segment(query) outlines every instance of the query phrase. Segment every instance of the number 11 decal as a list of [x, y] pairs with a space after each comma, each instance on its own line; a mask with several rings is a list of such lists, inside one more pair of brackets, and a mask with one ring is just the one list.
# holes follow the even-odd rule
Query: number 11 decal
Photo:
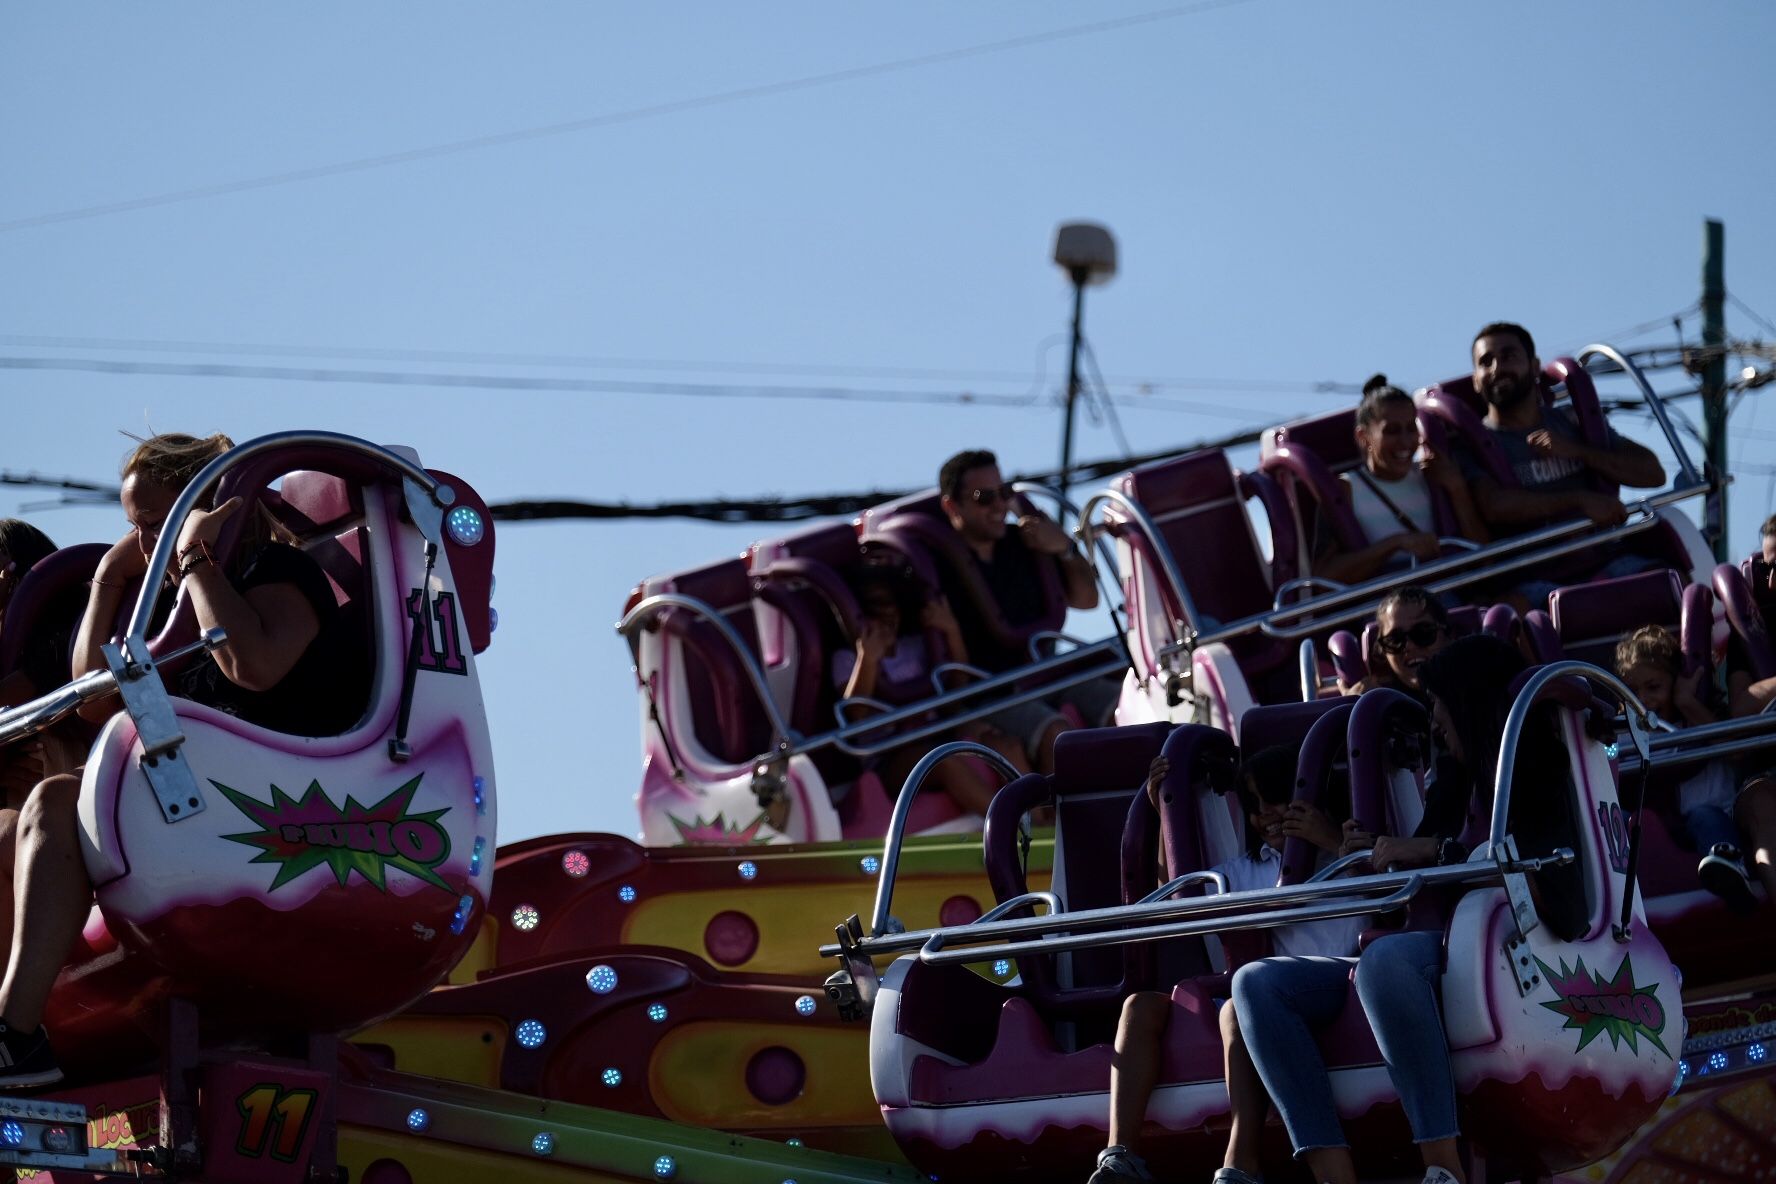
[[406, 610], [420, 643], [419, 669], [466, 676], [467, 666], [460, 640], [461, 631], [453, 592], [441, 591], [429, 599], [424, 588], [413, 588], [406, 602]]

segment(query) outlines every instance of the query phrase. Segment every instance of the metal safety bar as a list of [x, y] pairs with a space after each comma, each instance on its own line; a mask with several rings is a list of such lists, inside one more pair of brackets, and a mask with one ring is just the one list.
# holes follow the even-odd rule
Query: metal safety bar
[[1299, 675], [1303, 701], [1312, 701], [1319, 696], [1320, 683], [1317, 651], [1312, 637], [1302, 639], [1298, 651]]
[[1272, 605], [1273, 611], [1283, 609], [1292, 593], [1303, 590], [1321, 589], [1334, 592], [1346, 590], [1351, 585], [1325, 577], [1309, 575], [1290, 579], [1277, 588]]
[[1149, 903], [1154, 901], [1167, 899], [1183, 888], [1197, 884], [1203, 884], [1213, 887], [1215, 894], [1226, 895], [1229, 891], [1227, 877], [1222, 872], [1211, 870], [1189, 872], [1175, 877], [1140, 899], [1137, 903]]
[[[1057, 488], [1040, 482], [1021, 480], [1012, 483], [1013, 491], [1019, 493], [1038, 493], [1051, 499], [1059, 506], [1073, 515], [1076, 521], [1083, 522], [1082, 511]], [[1105, 570], [1111, 573], [1111, 578], [1120, 581], [1120, 574], [1113, 549], [1103, 539], [1096, 539], [1094, 549], [1104, 561]], [[1077, 532], [1069, 532], [1078, 537]]]
[[[1271, 915], [1269, 910], [1347, 897], [1365, 900], [1371, 895], [1394, 892], [1406, 883], [1409, 873], [1392, 872], [1328, 883], [1322, 882], [1170, 900], [1162, 900], [1062, 913], [1055, 916], [1001, 920], [986, 926], [974, 922], [977, 937], [998, 939], [1107, 928], [1135, 921], [1158, 921], [1207, 916], [1222, 917], [1224, 928], [1238, 928], [1248, 914]], [[1422, 875], [1427, 885], [1477, 882], [1498, 883], [1500, 872], [1495, 863], [1482, 861], [1423, 869], [1409, 874]], [[937, 929], [891, 933], [877, 932], [859, 942], [856, 948], [872, 957], [918, 950]], [[837, 943], [821, 947], [822, 957], [840, 953]], [[1534, 870], [1551, 860], [1529, 861], [1524, 870]], [[1359, 911], [1373, 911], [1373, 902]], [[889, 868], [883, 864], [884, 883]]]
[[1108, 531], [1108, 527], [1094, 528], [1090, 516], [1100, 507], [1107, 504], [1114, 505], [1137, 525], [1146, 536], [1167, 583], [1175, 593], [1184, 615], [1184, 620], [1172, 619], [1173, 630], [1183, 636], [1194, 637], [1199, 628], [1199, 618], [1192, 598], [1173, 557], [1157, 526], [1143, 507], [1116, 489], [1107, 489], [1095, 495], [1086, 502], [1081, 514], [1079, 530], [1081, 538], [1097, 543], [1100, 534]]
[[1580, 350], [1576, 359], [1589, 372], [1587, 362], [1590, 357], [1603, 357], [1616, 365], [1639, 389], [1650, 411], [1662, 430], [1679, 466], [1680, 480], [1674, 484], [1685, 486], [1703, 483], [1704, 479], [1697, 471], [1672, 422], [1661, 398], [1635, 364], [1611, 346], [1601, 343], [1595, 343]]
[[[1656, 734], [1649, 738], [1649, 765], [1654, 768], [1685, 763], [1767, 747], [1776, 743], [1776, 715], [1766, 709], [1764, 713]], [[1616, 760], [1620, 773], [1636, 772], [1640, 766], [1639, 755], [1633, 752], [1621, 752]]]
[[[69, 715], [84, 703], [117, 692], [117, 677], [111, 669], [90, 672], [47, 694], [0, 712], [0, 747], [40, 731]], [[198, 639], [172, 651], [158, 661], [163, 663], [177, 661], [197, 652], [216, 648], [226, 641], [226, 631], [214, 627]]]
[[924, 755], [911, 770], [896, 799], [883, 849], [871, 925], [871, 934], [880, 935], [886, 931], [890, 923], [890, 909], [901, 849], [912, 805], [932, 769], [943, 760], [960, 755], [971, 755], [984, 760], [1009, 783], [1021, 774], [999, 753], [985, 745], [969, 741], [953, 741], [938, 746]]
[[[1063, 911], [1058, 896], [1052, 892], [1039, 890], [1024, 893], [1000, 903], [969, 924], [990, 923], [1017, 909], [1037, 903], [1045, 904], [1051, 916]], [[941, 930], [933, 933], [920, 952], [921, 959], [942, 949], [944, 943], [950, 935], [948, 930]]]
[[182, 490], [164, 520], [158, 541], [148, 563], [129, 623], [124, 650], [133, 662], [148, 661], [145, 634], [186, 517], [224, 474], [241, 463], [269, 452], [293, 447], [314, 446], [333, 448], [376, 461], [415, 486], [439, 510], [436, 523], [418, 522], [427, 538], [438, 543], [443, 509], [455, 504], [455, 492], [415, 463], [387, 449], [341, 433], [305, 430], [274, 433], [240, 444], [206, 464]]
[[[932, 965], [971, 963], [1034, 953], [1055, 954], [1081, 949], [1210, 934], [1232, 928], [1227, 918], [1211, 917], [1199, 919], [1164, 922], [1140, 927], [1103, 932], [1049, 936], [1033, 942], [1008, 942], [988, 946], [936, 951], [951, 934], [936, 933], [920, 948], [919, 961]], [[1264, 929], [1333, 918], [1388, 911], [1408, 904], [1424, 887], [1424, 872], [1407, 873], [1404, 883], [1387, 895], [1375, 899], [1339, 900], [1241, 917], [1239, 929]]]
[[626, 614], [616, 627], [618, 633], [634, 644], [635, 634], [666, 609], [676, 608], [690, 613], [708, 622], [732, 651], [747, 676], [771, 729], [774, 747], [780, 750], [797, 736], [783, 718], [762, 671], [739, 635], [720, 612], [702, 600], [678, 593], [662, 593], [645, 598]]
[[[743, 640], [717, 609], [702, 600], [678, 593], [660, 593], [640, 601], [615, 627], [633, 646], [638, 632], [663, 610], [677, 607], [709, 622], [735, 656], [761, 705], [773, 735], [773, 751], [758, 758], [777, 760], [831, 747], [853, 756], [869, 757], [954, 730], [956, 726], [1013, 706], [1050, 695], [1070, 685], [1126, 670], [1128, 661], [1119, 635], [959, 687], [811, 736], [802, 736], [789, 727], [769, 690], [765, 674]], [[1062, 678], [989, 699], [991, 693], [1064, 670]], [[858, 739], [911, 722], [919, 725], [872, 742]], [[974, 704], [929, 721], [930, 713], [970, 701]], [[968, 667], [946, 663], [933, 671], [934, 676], [946, 671], [973, 671]]]

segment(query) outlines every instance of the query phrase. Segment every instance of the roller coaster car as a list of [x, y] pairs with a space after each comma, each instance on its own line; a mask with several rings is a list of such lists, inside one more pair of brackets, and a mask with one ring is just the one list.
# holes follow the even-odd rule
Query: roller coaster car
[[[103, 726], [85, 767], [78, 812], [85, 860], [98, 905], [51, 996], [47, 1022], [68, 1067], [116, 1067], [150, 1050], [156, 1005], [173, 998], [197, 1005], [205, 1043], [353, 1030], [405, 1006], [443, 978], [468, 948], [491, 890], [495, 818], [492, 758], [474, 655], [488, 644], [493, 529], [483, 502], [461, 481], [350, 437], [304, 433], [249, 442], [215, 463], [198, 481], [221, 479], [218, 499], [241, 494], [249, 503], [232, 521], [243, 524], [259, 506], [324, 568], [372, 673], [367, 685], [342, 682], [338, 694], [361, 696], [364, 712], [343, 734], [318, 738], [279, 734], [164, 690], [157, 660], [185, 642], [192, 615], [181, 607], [151, 644], [137, 628], [113, 663], [127, 706]], [[224, 565], [242, 542], [238, 529], [217, 548]], [[164, 566], [179, 524], [169, 519], [158, 560]]]
[[[1447, 934], [1441, 1004], [1467, 1134], [1480, 1157], [1547, 1171], [1590, 1162], [1619, 1146], [1658, 1108], [1676, 1079], [1682, 1026], [1677, 974], [1635, 903], [1621, 927], [1628, 878], [1604, 819], [1620, 809], [1608, 756], [1586, 729], [1593, 691], [1565, 674], [1577, 664], [1544, 669], [1531, 679], [1512, 716], [1518, 729], [1536, 704], [1545, 704], [1571, 757], [1566, 770], [1517, 770], [1520, 793], [1567, 795], [1574, 821], [1571, 874], [1582, 887], [1583, 917], [1570, 932], [1555, 933], [1530, 886], [1562, 852], [1520, 852], [1506, 829], [1512, 776], [1502, 776], [1490, 842], [1469, 864], [1309, 883], [1228, 898], [1167, 899], [1190, 883], [1176, 878], [1142, 898], [1131, 887], [1151, 881], [1154, 847], [1124, 842], [1121, 892], [1070, 879], [1071, 868], [1091, 862], [1069, 845], [1086, 837], [1102, 867], [1107, 835], [1057, 830], [1056, 891], [1065, 903], [1052, 918], [999, 921], [993, 911], [975, 925], [860, 943], [860, 953], [920, 950], [895, 960], [880, 984], [872, 1016], [872, 1082], [885, 1119], [905, 1153], [922, 1170], [953, 1179], [1080, 1179], [1106, 1138], [1112, 1030], [1122, 989], [1171, 980], [1148, 971], [1157, 960], [1114, 951], [1101, 931], [1114, 924], [1141, 925], [1111, 939], [1172, 946], [1171, 966], [1187, 968], [1174, 987], [1162, 1068], [1142, 1141], [1157, 1172], [1183, 1177], [1221, 1163], [1227, 1108], [1215, 1000], [1226, 992], [1221, 970], [1262, 952], [1266, 912], [1312, 902], [1349, 916], [1392, 911], [1430, 884], [1468, 888], [1437, 921]], [[1355, 702], [1296, 704], [1293, 720], [1248, 718], [1241, 728], [1249, 743], [1268, 743], [1305, 725], [1299, 776], [1305, 786], [1325, 785], [1343, 761], [1358, 819], [1403, 833], [1416, 818], [1423, 747], [1401, 741], [1423, 727], [1422, 709], [1393, 692], [1376, 691]], [[1164, 740], [1172, 768], [1161, 788], [1159, 831], [1169, 877], [1197, 871], [1226, 855], [1236, 833], [1213, 789], [1224, 786], [1235, 748], [1220, 731], [1186, 725]], [[1370, 1164], [1398, 1164], [1407, 1145], [1395, 1095], [1360, 1008], [1351, 1004], [1319, 1041], [1351, 1143]], [[1144, 793], [1130, 789], [1139, 760], [1101, 760], [1076, 750], [1082, 768], [1101, 762], [1107, 771], [1090, 792], [1055, 783], [1059, 803], [1126, 811], [1125, 836], [1153, 830]], [[1021, 979], [1001, 985], [968, 970], [968, 963], [1015, 958]], [[1078, 731], [1061, 738], [1068, 750], [1129, 743], [1120, 737]], [[1039, 795], [1020, 781], [1002, 792], [1011, 810]], [[1118, 903], [1140, 902], [1087, 924], [1078, 914]], [[1308, 870], [1297, 851], [1285, 853], [1285, 881]], [[1011, 858], [989, 828], [989, 868]], [[1204, 940], [1221, 933], [1225, 965]], [[1012, 895], [1001, 909], [1032, 902]]]

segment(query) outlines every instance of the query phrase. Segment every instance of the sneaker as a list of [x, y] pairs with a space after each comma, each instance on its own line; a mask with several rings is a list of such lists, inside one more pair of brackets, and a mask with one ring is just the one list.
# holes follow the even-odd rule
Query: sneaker
[[1731, 910], [1737, 913], [1749, 913], [1756, 910], [1757, 900], [1753, 893], [1738, 848], [1728, 843], [1717, 843], [1698, 864], [1698, 875], [1704, 888], [1723, 899]]
[[0, 1090], [15, 1090], [49, 1085], [60, 1081], [64, 1077], [50, 1047], [45, 1030], [41, 1025], [32, 1033], [17, 1032], [0, 1020]]
[[1427, 1168], [1421, 1184], [1458, 1184], [1457, 1177], [1442, 1166]]
[[1225, 1166], [1216, 1171], [1211, 1180], [1211, 1184], [1262, 1184], [1261, 1178], [1255, 1177], [1237, 1168]]
[[1130, 1181], [1152, 1184], [1154, 1178], [1149, 1171], [1144, 1159], [1120, 1145], [1111, 1145], [1098, 1154], [1096, 1169], [1087, 1184], [1117, 1184]]

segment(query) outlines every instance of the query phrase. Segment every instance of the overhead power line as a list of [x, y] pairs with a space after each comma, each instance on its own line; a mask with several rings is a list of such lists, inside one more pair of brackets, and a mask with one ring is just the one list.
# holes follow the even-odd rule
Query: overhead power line
[[[900, 404], [932, 404], [1027, 409], [1052, 404], [1052, 395], [961, 391], [655, 382], [615, 379], [261, 366], [217, 363], [168, 363], [61, 357], [0, 356], [0, 370], [81, 372], [121, 376], [141, 376], [482, 389], [555, 393], [772, 399]], [[1249, 421], [1250, 409], [1150, 395], [1115, 396], [1118, 406]]]
[[[952, 382], [997, 382], [1041, 385], [1045, 378], [1040, 368], [1028, 371], [998, 369], [913, 367], [614, 357], [610, 356], [293, 345], [19, 334], [0, 334], [0, 345], [23, 348], [135, 353], [175, 353], [230, 356], [413, 362], [431, 364], [590, 369], [611, 371], [652, 370], [683, 372], [895, 379]], [[1360, 384], [1333, 381], [1237, 377], [1097, 375], [1097, 383], [1139, 387], [1152, 394], [1172, 389], [1324, 394], [1341, 396], [1361, 394]]]
[[185, 188], [163, 193], [45, 213], [0, 222], [0, 233], [169, 205], [199, 199], [268, 188], [445, 157], [505, 145], [565, 135], [735, 102], [774, 96], [1179, 18], [1249, 3], [1254, 0], [1198, 0], [1192, 3], [1025, 35], [776, 82], [742, 87], [572, 120], [445, 142], [428, 146], [258, 176]]

